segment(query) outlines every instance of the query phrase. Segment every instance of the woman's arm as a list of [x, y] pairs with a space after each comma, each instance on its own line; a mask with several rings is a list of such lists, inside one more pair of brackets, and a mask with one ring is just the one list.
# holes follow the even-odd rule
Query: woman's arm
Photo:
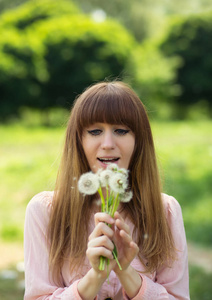
[[29, 203], [26, 210], [25, 222], [24, 239], [25, 272], [25, 291], [24, 300], [33, 300], [37, 299], [42, 300], [53, 300], [55, 299], [72, 300], [76, 299], [81, 300], [80, 296], [77, 289], [77, 281], [73, 283], [70, 287], [60, 286], [54, 284], [49, 275], [49, 246], [47, 240], [47, 228], [51, 209], [52, 193], [50, 192], [42, 192], [34, 197]]
[[125, 292], [130, 299], [136, 296], [141, 288], [142, 284], [142, 278], [134, 268], [130, 265], [132, 261], [138, 253], [139, 249], [136, 243], [133, 242], [131, 235], [129, 226], [125, 222], [124, 220], [117, 211], [114, 216], [115, 218], [116, 231], [115, 237], [116, 243], [118, 247], [118, 258], [120, 263], [122, 267], [121, 271], [116, 264], [114, 270], [120, 281]]
[[164, 265], [158, 270], [157, 270], [155, 278], [146, 274], [137, 272], [133, 267], [134, 264], [130, 265], [136, 250], [136, 244], [132, 241], [129, 228], [118, 213], [115, 214], [117, 232], [116, 230], [116, 242], [119, 247], [119, 251], [118, 255], [120, 263], [123, 267], [123, 271], [120, 271], [117, 264], [114, 269], [122, 285], [126, 299], [141, 300], [186, 300], [190, 299], [189, 292], [188, 262], [187, 257], [187, 246], [185, 233], [181, 209], [179, 203], [172, 197], [164, 195], [164, 202], [168, 223], [172, 233], [175, 245], [177, 258], [172, 265]]
[[[164, 195], [164, 202], [167, 215], [167, 220], [172, 233], [175, 245], [177, 258], [172, 265], [164, 265], [158, 270], [156, 272], [155, 276], [148, 276], [148, 274], [138, 273], [142, 279], [142, 284], [140, 289], [137, 294], [132, 300], [190, 300], [189, 291], [188, 261], [187, 256], [187, 246], [185, 233], [181, 209], [179, 203], [172, 197]], [[128, 295], [126, 290], [125, 289], [126, 300]], [[126, 287], [123, 285], [124, 289]]]
[[[24, 240], [25, 260], [25, 294], [24, 299], [27, 300], [51, 300], [57, 299], [66, 300], [93, 300], [96, 296], [103, 283], [106, 279], [107, 275], [98, 273], [93, 269], [89, 270], [82, 279], [73, 281], [74, 282], [67, 287], [63, 285], [59, 286], [53, 283], [49, 271], [49, 247], [46, 234], [51, 208], [52, 192], [44, 192], [35, 196], [30, 202], [27, 207], [25, 221], [25, 236]], [[105, 256], [108, 253], [102, 252]]]

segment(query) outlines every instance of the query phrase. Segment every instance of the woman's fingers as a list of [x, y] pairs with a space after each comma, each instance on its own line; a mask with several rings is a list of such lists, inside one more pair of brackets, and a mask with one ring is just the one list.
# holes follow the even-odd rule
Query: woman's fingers
[[113, 225], [115, 221], [114, 220], [109, 214], [100, 212], [98, 213], [96, 213], [94, 217], [95, 223], [96, 226], [99, 222], [101, 222], [107, 223]]
[[102, 222], [101, 222], [97, 224], [93, 231], [90, 235], [89, 237], [89, 241], [100, 236], [104, 235], [111, 239], [112, 239], [114, 235], [114, 231], [106, 224]]
[[125, 221], [122, 217], [117, 211], [114, 216], [115, 220], [115, 224], [117, 229], [116, 232], [116, 239], [121, 248], [121, 250], [123, 261], [123, 265], [128, 264], [131, 262], [138, 253], [139, 251], [139, 249], [137, 245], [132, 239], [132, 238], [129, 226], [125, 223]]
[[130, 229], [128, 225], [126, 224], [124, 220], [118, 212], [116, 212], [114, 216], [115, 220], [115, 224], [119, 231], [123, 230], [125, 232], [129, 235], [130, 235]]
[[104, 256], [110, 259], [114, 259], [113, 258], [112, 252], [114, 248], [114, 245], [110, 239], [106, 236], [100, 236], [100, 237], [93, 239], [88, 243], [87, 254], [88, 257], [97, 256], [97, 257], [102, 256]]
[[90, 235], [89, 237], [89, 241], [99, 236], [105, 235], [111, 239], [113, 238], [114, 232], [108, 225], [108, 224], [112, 226], [115, 222], [115, 220], [109, 215], [105, 213], [96, 213], [94, 217], [95, 219], [95, 227], [93, 231]]
[[98, 237], [94, 239], [91, 239], [88, 244], [88, 247], [104, 247], [111, 251], [113, 251], [114, 247], [114, 245], [112, 241], [105, 235]]
[[112, 240], [114, 233], [113, 229], [106, 224], [110, 224], [112, 226], [115, 222], [113, 218], [107, 214], [105, 213], [98, 213], [96, 214], [95, 215], [95, 227], [93, 231], [90, 235], [87, 249], [86, 254], [92, 266], [95, 270], [99, 270], [99, 260], [101, 256], [111, 260], [112, 262], [113, 258], [112, 251], [113, 251], [114, 247]]
[[109, 215], [105, 213], [96, 213], [95, 216], [95, 227], [89, 237], [89, 240], [87, 249], [86, 254], [91, 264], [94, 268], [98, 268], [99, 262], [99, 256], [103, 256], [113, 261], [113, 257], [112, 252], [114, 248], [114, 245], [112, 241], [114, 234], [114, 233], [113, 229], [108, 226], [109, 223], [111, 226], [115, 223], [115, 220]]

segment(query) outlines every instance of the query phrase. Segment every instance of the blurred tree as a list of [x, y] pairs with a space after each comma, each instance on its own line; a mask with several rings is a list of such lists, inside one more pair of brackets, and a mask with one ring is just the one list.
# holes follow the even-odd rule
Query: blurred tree
[[0, 13], [1, 13], [7, 10], [18, 6], [24, 3], [25, 2], [29, 1], [27, 0], [0, 0]]
[[19, 106], [28, 106], [46, 109], [50, 107], [59, 106], [69, 107], [76, 96], [79, 93], [87, 86], [96, 81], [102, 80], [109, 76], [122, 78], [125, 74], [131, 51], [136, 44], [133, 38], [122, 26], [115, 22], [109, 21], [98, 23], [79, 13], [78, 9], [69, 1], [38, 0], [27, 3], [10, 12], [3, 14], [0, 23], [0, 29], [2, 33], [0, 37], [0, 93], [1, 97], [0, 106], [0, 114], [2, 119], [12, 113], [17, 115]]
[[180, 108], [183, 107], [184, 109], [180, 109], [181, 114], [186, 111], [186, 107], [203, 100], [207, 101], [211, 116], [212, 116], [212, 55], [211, 57], [212, 49], [212, 13], [208, 13], [206, 14], [192, 15], [188, 17], [180, 18], [174, 21], [167, 34], [161, 44], [161, 48], [165, 55], [172, 57], [176, 56], [182, 61], [177, 69], [176, 83], [179, 85], [181, 93], [175, 98]]
[[159, 33], [166, 22], [166, 17], [172, 15], [172, 16], [178, 14], [183, 15], [212, 9], [212, 0], [180, 0], [176, 1], [158, 0], [112, 0], [103, 1], [101, 0], [73, 0], [83, 11], [87, 13], [91, 13], [96, 10], [101, 9], [106, 13], [109, 18], [111, 17], [116, 19], [128, 29], [135, 36], [137, 40], [142, 41], [147, 38], [152, 37]]
[[[0, 20], [0, 25], [3, 31], [4, 27], [6, 29], [9, 27], [14, 27], [19, 30], [26, 29], [27, 26], [31, 26], [33, 23], [37, 23], [43, 20], [46, 20], [50, 18], [57, 17], [63, 15], [68, 15], [81, 14], [80, 10], [69, 0], [62, 0], [60, 4], [55, 0], [49, 1], [51, 0], [33, 0], [27, 1], [22, 0], [26, 4], [20, 5], [10, 10], [1, 15]], [[9, 4], [11, 1], [13, 4], [13, 0], [9, 0]]]
[[[68, 0], [71, 2], [73, 1], [84, 13], [89, 14], [87, 13], [93, 14], [97, 10], [101, 10], [105, 12], [108, 18], [114, 18], [127, 28], [135, 37], [137, 40], [141, 41], [149, 37], [154, 36], [160, 32], [166, 22], [166, 17], [172, 15], [172, 16], [178, 14], [183, 15], [192, 13], [196, 13], [204, 11], [212, 10], [212, 0], [180, 0], [176, 1], [158, 0], [115, 0], [117, 1], [110, 0], [106, 1], [98, 0]], [[25, 2], [36, 2], [36, 0], [0, 0], [0, 12], [17, 6]]]
[[176, 68], [178, 65], [179, 61], [176, 57], [167, 59], [158, 49], [157, 40], [148, 40], [137, 47], [133, 51], [132, 60], [129, 68], [133, 67], [132, 68], [133, 75], [130, 82], [140, 96], [142, 100], [151, 114], [152, 117], [162, 118], [162, 119], [170, 117], [170, 110], [168, 107], [172, 102], [173, 97], [178, 93], [178, 87], [174, 84], [176, 75], [175, 72]]

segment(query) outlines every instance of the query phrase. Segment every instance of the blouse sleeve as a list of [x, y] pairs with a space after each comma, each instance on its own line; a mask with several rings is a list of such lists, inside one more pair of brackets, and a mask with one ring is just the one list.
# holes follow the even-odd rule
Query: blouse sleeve
[[[187, 256], [187, 246], [185, 233], [182, 215], [181, 208], [178, 202], [172, 197], [164, 195], [164, 200], [166, 208], [167, 218], [174, 240], [177, 256], [176, 260], [174, 262], [170, 267], [166, 266], [161, 267], [156, 273], [156, 277], [154, 281], [144, 274], [140, 274], [143, 280], [141, 288], [139, 292], [132, 300], [175, 300], [190, 300], [189, 291], [188, 261]], [[126, 296], [125, 294], [125, 299], [129, 299]]]
[[46, 236], [47, 227], [49, 219], [49, 215], [51, 207], [52, 192], [42, 192], [34, 197], [29, 203], [26, 210], [25, 222], [24, 243], [25, 269], [25, 293], [24, 300], [54, 300], [58, 299], [65, 300], [80, 300], [82, 299], [79, 294], [77, 288], [78, 280], [68, 287], [60, 287], [51, 282], [49, 275], [49, 263], [48, 265], [49, 255], [48, 244]]

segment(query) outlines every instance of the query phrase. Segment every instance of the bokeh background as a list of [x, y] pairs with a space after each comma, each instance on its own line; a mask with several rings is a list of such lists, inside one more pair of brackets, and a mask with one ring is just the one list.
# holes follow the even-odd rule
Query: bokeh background
[[119, 79], [131, 84], [146, 106], [151, 120], [164, 191], [176, 197], [182, 208], [188, 243], [191, 300], [211, 300], [212, 289], [212, 159], [212, 0], [180, 0], [176, 1], [158, 0], [59, 0], [0, 0], [0, 300], [19, 300], [24, 298], [23, 235], [24, 221], [26, 205], [33, 196], [41, 190], [53, 190], [62, 148], [67, 118], [75, 97], [91, 84], [103, 80]]

